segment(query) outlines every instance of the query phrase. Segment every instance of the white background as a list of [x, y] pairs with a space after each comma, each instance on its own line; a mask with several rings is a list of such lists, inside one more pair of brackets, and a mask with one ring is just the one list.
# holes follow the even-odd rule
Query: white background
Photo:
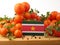
[[26, 1], [24, 2], [28, 2], [31, 6], [31, 8], [35, 9], [35, 8], [39, 10], [41, 15], [43, 13], [44, 15], [47, 11], [51, 11], [49, 12], [54, 11], [59, 11], [60, 13], [60, 0], [0, 0], [0, 17], [3, 17], [5, 14], [9, 17], [13, 17], [15, 12], [14, 11], [14, 6], [16, 3], [20, 3]]

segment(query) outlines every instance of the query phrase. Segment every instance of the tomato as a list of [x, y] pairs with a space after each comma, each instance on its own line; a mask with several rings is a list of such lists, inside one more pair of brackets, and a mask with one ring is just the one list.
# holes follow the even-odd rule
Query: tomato
[[55, 26], [55, 23], [58, 21], [56, 20], [52, 20], [50, 24], [50, 26]]
[[53, 22], [51, 22], [49, 26], [55, 26], [55, 23]]
[[10, 22], [11, 23], [15, 20], [11, 19]]
[[56, 23], [58, 21], [56, 20], [52, 20], [53, 23]]
[[39, 23], [41, 21], [41, 17], [39, 16], [37, 16], [36, 19]]
[[45, 20], [44, 22], [44, 26], [46, 27], [52, 22], [49, 20]]
[[14, 9], [16, 13], [17, 14], [21, 14], [25, 12], [25, 9], [23, 4], [19, 3], [17, 3], [14, 7]]
[[0, 24], [0, 28], [4, 27], [2, 26], [4, 25]]
[[52, 21], [51, 15], [50, 15], [46, 18]]
[[58, 13], [57, 11], [54, 11], [50, 13], [51, 19], [54, 20], [55, 20]]
[[14, 22], [17, 23], [22, 23], [22, 22], [24, 18], [23, 16], [15, 15]]
[[55, 36], [60, 37], [60, 31], [54, 30], [53, 31], [53, 36]]
[[10, 23], [15, 25], [16, 23], [17, 22], [12, 21], [14, 22], [12, 22]]
[[58, 13], [57, 17], [56, 15], [56, 20], [59, 21], [60, 21], [60, 13]]
[[17, 28], [13, 27], [11, 28], [10, 29], [11, 33], [14, 34], [14, 33], [16, 29]]
[[12, 25], [9, 23], [5, 23], [3, 26], [4, 27]]
[[17, 30], [14, 32], [14, 36], [17, 38], [22, 37], [22, 31], [21, 30]]
[[51, 21], [56, 19], [51, 18], [51, 14], [50, 17], [49, 15], [47, 19], [51, 20]]
[[17, 29], [21, 29], [22, 28], [22, 24], [18, 23], [15, 25], [16, 30]]
[[28, 2], [24, 2], [21, 4], [23, 4], [25, 8], [25, 12], [28, 12], [30, 8], [30, 4]]
[[6, 36], [8, 32], [9, 31], [5, 28], [1, 28], [0, 30], [0, 34], [3, 36]]
[[37, 14], [33, 12], [32, 14], [31, 12], [31, 18], [34, 19], [37, 17]]
[[26, 12], [24, 16], [26, 19], [31, 19], [31, 16], [29, 12]]
[[60, 27], [60, 24], [58, 24], [58, 27]]

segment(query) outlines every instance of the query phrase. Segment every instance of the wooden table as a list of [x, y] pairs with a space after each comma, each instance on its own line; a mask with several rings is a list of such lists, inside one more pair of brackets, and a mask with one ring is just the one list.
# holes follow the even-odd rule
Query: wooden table
[[58, 37], [59, 38], [55, 37], [50, 37], [38, 36], [33, 37], [31, 36], [26, 36], [22, 38], [18, 38], [11, 40], [8, 39], [3, 37], [0, 37], [0, 45], [60, 45], [60, 38]]

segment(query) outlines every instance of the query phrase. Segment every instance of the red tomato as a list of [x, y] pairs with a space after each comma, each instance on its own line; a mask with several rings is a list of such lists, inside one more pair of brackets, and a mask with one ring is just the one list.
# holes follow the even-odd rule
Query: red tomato
[[22, 37], [22, 31], [21, 30], [17, 30], [14, 32], [14, 36], [18, 38]]
[[54, 30], [53, 31], [53, 36], [55, 36], [60, 37], [60, 31]]
[[34, 19], [37, 17], [37, 14], [33, 12], [32, 14], [31, 12], [31, 18]]
[[25, 12], [28, 12], [30, 8], [30, 4], [28, 2], [24, 2], [21, 4], [23, 4], [25, 8]]
[[3, 36], [6, 36], [8, 32], [9, 31], [5, 28], [1, 28], [0, 30], [0, 34]]
[[14, 8], [14, 9], [16, 13], [17, 14], [21, 14], [25, 12], [25, 9], [23, 4], [19, 3], [17, 3]]
[[56, 17], [56, 20], [59, 21], [60, 21], [60, 13], [58, 13]]
[[36, 19], [39, 23], [41, 21], [41, 17], [39, 16], [37, 16]]
[[53, 11], [53, 13], [52, 11], [50, 15], [52, 20], [55, 20], [58, 13], [57, 11]]
[[58, 21], [56, 20], [52, 20], [53, 23], [56, 23]]

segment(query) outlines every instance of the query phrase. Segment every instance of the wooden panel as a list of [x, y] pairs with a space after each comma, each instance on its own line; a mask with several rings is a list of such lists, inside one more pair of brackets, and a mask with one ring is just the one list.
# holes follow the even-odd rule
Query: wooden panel
[[6, 38], [0, 37], [0, 45], [60, 45], [60, 38], [54, 37], [47, 37], [47, 38], [43, 36], [33, 36], [35, 37], [29, 36], [24, 36], [26, 37], [18, 38], [17, 38], [13, 40], [9, 40]]

